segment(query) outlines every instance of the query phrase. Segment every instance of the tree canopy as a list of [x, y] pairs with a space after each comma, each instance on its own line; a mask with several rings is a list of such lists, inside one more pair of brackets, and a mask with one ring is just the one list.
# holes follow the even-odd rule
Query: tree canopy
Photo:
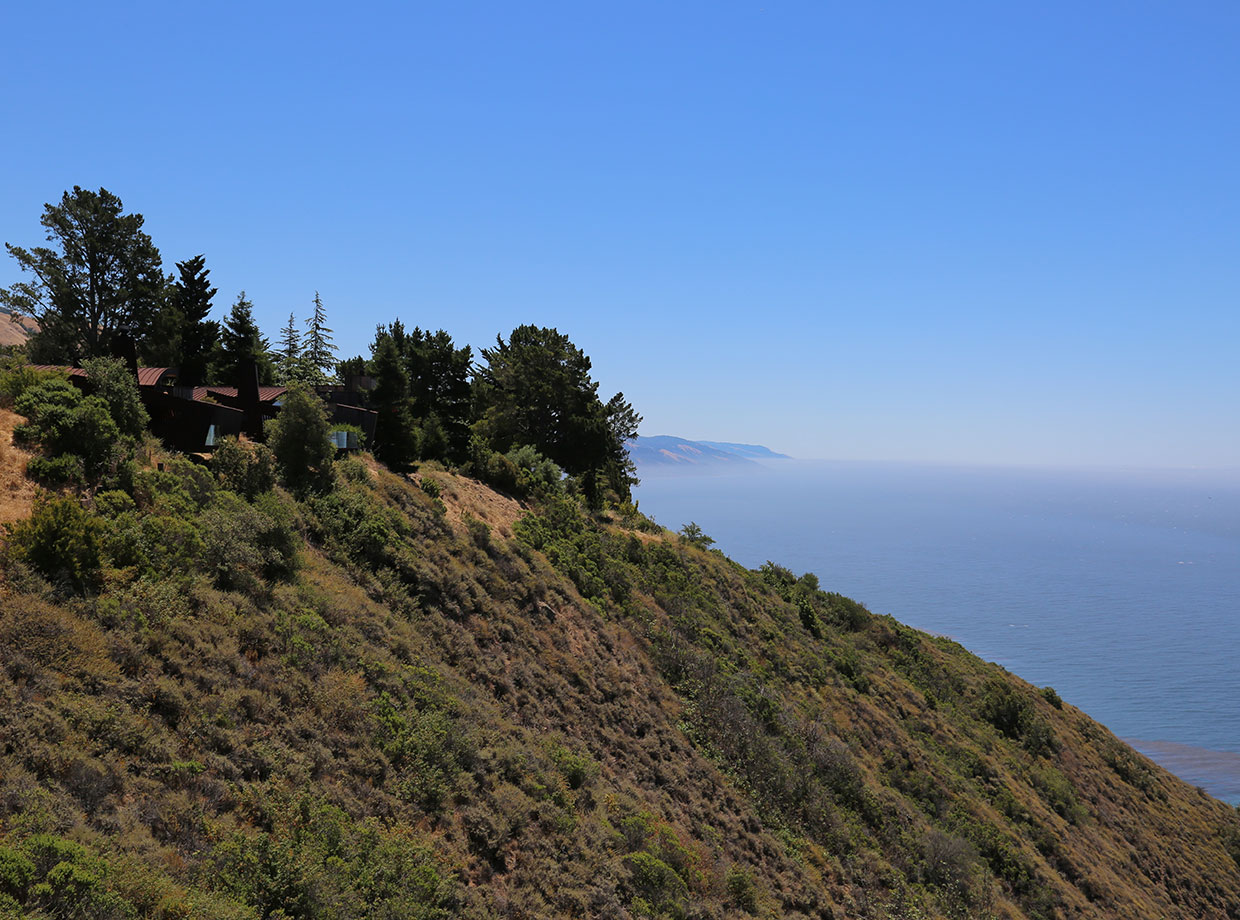
[[316, 290], [313, 302], [315, 307], [312, 316], [306, 320], [307, 331], [302, 346], [302, 358], [309, 383], [325, 383], [333, 375], [336, 363], [335, 354], [337, 349], [333, 342], [332, 330], [326, 326], [326, 311], [319, 294]]
[[640, 418], [620, 392], [605, 404], [597, 397], [598, 384], [590, 378], [591, 360], [557, 329], [523, 325], [514, 330], [507, 342], [498, 336], [496, 347], [480, 351], [487, 365], [479, 370], [476, 382], [477, 432], [498, 452], [505, 453], [517, 445], [528, 444], [572, 475], [579, 477], [591, 504], [599, 504], [607, 488], [627, 500], [633, 480], [633, 467], [624, 443], [636, 433]]
[[97, 193], [75, 186], [72, 192], [65, 192], [59, 204], [46, 204], [41, 221], [51, 247], [24, 248], [5, 243], [7, 251], [32, 278], [0, 291], [0, 303], [19, 314], [35, 316], [42, 328], [30, 344], [31, 357], [47, 363], [75, 363], [85, 358], [109, 355], [118, 349], [117, 335], [141, 337], [152, 328], [162, 304], [165, 283], [159, 252], [142, 228], [145, 219], [139, 214], [124, 214], [121, 199], [101, 187]]
[[[421, 458], [462, 462], [468, 455], [472, 406], [471, 389], [472, 352], [469, 346], [457, 347], [448, 333], [442, 330], [432, 333], [417, 327], [408, 332], [399, 319], [388, 325], [379, 325], [372, 347], [372, 366], [377, 388], [372, 398], [382, 403], [387, 419], [381, 418], [382, 436], [389, 451], [411, 451]], [[393, 411], [397, 401], [403, 406], [403, 411]]]
[[177, 263], [178, 277], [172, 284], [170, 299], [178, 326], [178, 362], [182, 382], [192, 386], [204, 382], [209, 361], [220, 335], [220, 323], [210, 320], [213, 298], [218, 290], [210, 284], [209, 271], [205, 266], [205, 257], [201, 254], [190, 259]]
[[253, 361], [258, 369], [260, 383], [271, 383], [274, 376], [269, 343], [259, 327], [253, 315], [253, 304], [242, 291], [233, 305], [223, 327], [217, 365], [216, 377], [229, 385], [236, 383], [241, 367]]

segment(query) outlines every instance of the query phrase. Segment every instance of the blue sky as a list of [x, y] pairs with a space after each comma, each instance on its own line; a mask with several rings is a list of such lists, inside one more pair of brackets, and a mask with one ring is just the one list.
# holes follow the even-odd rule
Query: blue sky
[[[522, 322], [559, 327], [591, 356], [604, 396], [621, 389], [645, 417], [645, 433], [758, 442], [803, 457], [1062, 465], [1239, 467], [1240, 217], [1240, 4], [1218, 3], [542, 3], [443, 2], [394, 4], [25, 4], [2, 13], [0, 240], [36, 245], [42, 205], [74, 185], [109, 188], [140, 214], [168, 264], [204, 252], [224, 310], [244, 288], [270, 336], [321, 292], [343, 355], [364, 352], [376, 324], [397, 317], [482, 347]], [[19, 280], [15, 262], [0, 258], [0, 286]]]

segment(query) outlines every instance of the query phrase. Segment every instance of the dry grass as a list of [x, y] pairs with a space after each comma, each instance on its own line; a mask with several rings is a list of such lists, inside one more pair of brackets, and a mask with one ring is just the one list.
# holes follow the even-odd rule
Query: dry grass
[[8, 313], [0, 314], [0, 346], [20, 345], [27, 341], [30, 335], [39, 330], [38, 324], [31, 318], [17, 318]]
[[426, 479], [434, 480], [439, 486], [441, 499], [446, 507], [448, 520], [459, 533], [464, 533], [464, 518], [468, 515], [487, 524], [494, 532], [506, 539], [512, 538], [512, 525], [526, 514], [527, 508], [516, 500], [500, 494], [489, 487], [473, 479], [444, 471], [418, 473], [411, 478], [416, 482]]
[[11, 410], [0, 408], [0, 523], [16, 521], [28, 517], [31, 512], [36, 486], [25, 477], [26, 466], [30, 454], [13, 444], [13, 430], [23, 420]]

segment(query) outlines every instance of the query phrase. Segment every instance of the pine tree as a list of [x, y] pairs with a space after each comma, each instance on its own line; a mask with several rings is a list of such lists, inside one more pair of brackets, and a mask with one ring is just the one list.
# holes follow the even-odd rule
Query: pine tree
[[304, 379], [304, 366], [302, 342], [293, 314], [290, 312], [287, 324], [281, 332], [279, 348], [274, 356], [277, 380], [284, 384]]
[[326, 326], [326, 312], [319, 294], [316, 290], [314, 301], [314, 315], [306, 321], [307, 331], [304, 343], [304, 362], [314, 382], [323, 382], [335, 376], [335, 354], [337, 349], [332, 340], [332, 330]]
[[243, 363], [252, 360], [258, 365], [260, 383], [270, 383], [274, 376], [268, 340], [262, 334], [253, 316], [253, 305], [242, 290], [225, 321], [221, 337], [221, 345], [216, 375], [218, 380], [229, 385], [236, 383], [238, 370]]

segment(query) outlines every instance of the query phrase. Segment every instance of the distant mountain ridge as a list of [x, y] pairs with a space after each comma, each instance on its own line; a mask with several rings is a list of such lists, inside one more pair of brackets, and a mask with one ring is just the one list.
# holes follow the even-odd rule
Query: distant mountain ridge
[[666, 435], [643, 436], [627, 442], [630, 456], [638, 466], [690, 467], [744, 466], [753, 464], [759, 460], [789, 459], [787, 455], [777, 453], [764, 446], [729, 442], [697, 441]]

